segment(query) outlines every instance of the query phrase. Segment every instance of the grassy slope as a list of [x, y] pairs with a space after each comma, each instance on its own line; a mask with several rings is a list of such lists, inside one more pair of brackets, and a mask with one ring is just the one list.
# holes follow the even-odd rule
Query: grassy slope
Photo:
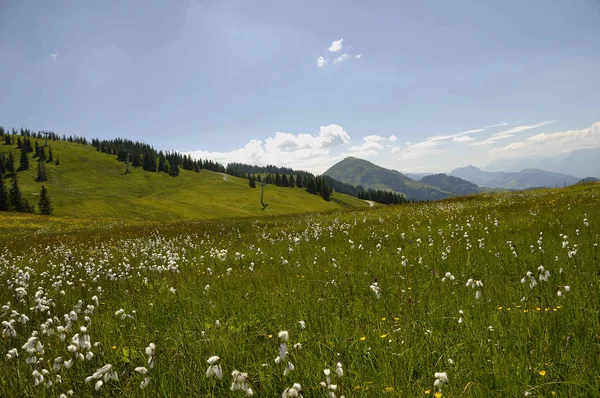
[[[19, 349], [18, 359], [0, 361], [0, 396], [57, 396], [72, 387], [80, 397], [137, 396], [244, 396], [240, 391], [230, 393], [232, 369], [247, 371], [257, 397], [276, 397], [294, 382], [302, 383], [305, 397], [325, 396], [323, 370], [341, 362], [345, 370], [343, 378], [331, 377], [338, 386], [337, 397], [434, 397], [434, 372], [448, 372], [449, 382], [443, 389], [443, 397], [505, 397], [596, 396], [600, 387], [598, 321], [598, 259], [600, 183], [567, 188], [455, 198], [441, 202], [388, 207], [371, 210], [267, 219], [217, 220], [160, 224], [143, 222], [138, 230], [111, 224], [88, 239], [89, 223], [49, 223], [47, 232], [28, 235], [21, 251], [8, 244], [0, 259], [9, 266], [0, 268], [0, 300], [32, 318], [27, 324], [16, 323], [17, 336], [0, 338], [0, 356], [23, 345], [34, 330], [47, 351], [35, 370], [50, 369], [55, 358], [70, 355], [57, 335], [42, 335], [38, 326], [51, 316], [30, 310], [35, 292], [40, 289], [54, 304], [49, 311], [63, 325], [63, 317], [81, 301], [87, 306], [97, 294], [100, 303], [91, 315], [90, 340], [101, 344], [91, 361], [76, 361], [72, 368], [60, 370], [63, 382], [47, 390], [33, 384], [25, 350]], [[133, 370], [147, 363], [143, 347], [156, 342], [156, 366], [151, 372], [151, 385], [144, 391], [137, 386], [143, 377]], [[289, 377], [282, 377], [284, 364], [276, 365], [280, 330], [289, 330], [289, 357], [296, 367]], [[120, 381], [109, 381], [98, 392], [84, 379], [106, 364], [112, 363]], [[31, 275], [27, 299], [18, 304], [10, 283], [26, 266]], [[532, 289], [520, 279], [543, 263], [552, 275]], [[220, 355], [224, 380], [205, 378], [208, 357]], [[52, 237], [55, 229], [80, 228], [81, 232], [48, 247], [44, 235]], [[476, 299], [476, 290], [465, 286], [468, 278], [483, 280], [482, 299]], [[376, 275], [382, 297], [377, 299], [370, 285]], [[123, 321], [114, 314], [119, 308], [135, 315]], [[159, 271], [173, 260], [180, 272]], [[220, 261], [212, 253], [228, 249], [228, 255]], [[81, 313], [72, 333], [86, 323]], [[450, 271], [457, 280], [441, 279]], [[300, 319], [306, 321], [306, 330], [297, 327]], [[459, 311], [464, 311], [464, 323], [458, 323]], [[20, 219], [45, 219], [20, 214]], [[75, 261], [67, 260], [67, 251], [73, 254]], [[11, 319], [7, 310], [0, 320]], [[577, 247], [574, 258], [567, 253]], [[292, 347], [302, 342], [303, 350]]]
[[[269, 206], [263, 211], [260, 202], [260, 189], [249, 189], [247, 180], [229, 176], [226, 182], [220, 174], [204, 170], [199, 173], [181, 170], [180, 176], [173, 178], [164, 173], [152, 173], [133, 168], [130, 174], [124, 175], [125, 165], [117, 161], [115, 157], [98, 152], [93, 147], [67, 142], [57, 141], [51, 143], [54, 156], [59, 158], [61, 165], [45, 164], [49, 180], [44, 183], [49, 191], [55, 210], [55, 215], [61, 217], [103, 218], [107, 217], [156, 220], [215, 218], [238, 216], [274, 215], [304, 212], [336, 210], [343, 206], [338, 202], [325, 202], [319, 197], [300, 189], [280, 188], [270, 185], [265, 188], [265, 201]], [[30, 158], [30, 169], [19, 173], [19, 184], [26, 199], [36, 205], [42, 183], [35, 182], [37, 162]], [[335, 198], [346, 205], [365, 207], [366, 203], [342, 194], [334, 194]], [[18, 166], [19, 151], [15, 147], [0, 144], [0, 152], [8, 152], [12, 150]]]
[[421, 199], [440, 199], [453, 196], [453, 194], [440, 188], [417, 181], [413, 181], [398, 171], [386, 169], [364, 160], [350, 157], [338, 163], [325, 172], [324, 174], [343, 182], [349, 184], [356, 186], [360, 185], [366, 188], [381, 190], [385, 191], [390, 190], [403, 194], [408, 198]]

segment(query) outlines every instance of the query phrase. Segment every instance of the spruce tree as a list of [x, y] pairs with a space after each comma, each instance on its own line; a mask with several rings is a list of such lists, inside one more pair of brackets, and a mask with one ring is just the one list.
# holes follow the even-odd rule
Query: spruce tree
[[53, 160], [53, 154], [51, 146], [49, 146], [49, 150], [47, 162], [53, 162], [54, 158]]
[[8, 196], [4, 182], [3, 177], [2, 179], [0, 175], [0, 211], [7, 211], [8, 209]]
[[9, 193], [9, 209], [14, 210], [20, 212], [24, 211], [24, 206], [21, 192], [18, 186], [18, 181], [17, 174], [13, 172], [11, 180], [11, 187]]
[[41, 146], [38, 151], [38, 157], [39, 157], [38, 161], [42, 162], [46, 161], [45, 147]]
[[39, 209], [40, 213], [46, 215], [50, 215], [52, 212], [53, 208], [46, 190], [45, 186], [42, 186], [42, 188], [40, 194], [40, 198], [38, 204]]
[[41, 162], [38, 162], [37, 172], [37, 176], [36, 181], [39, 182], [47, 181], [47, 176], [44, 162], [40, 161]]
[[179, 175], [179, 170], [178, 165], [175, 159], [172, 159], [172, 161], [170, 165], [169, 175], [174, 177]]
[[252, 175], [249, 179], [249, 187], [252, 188], [256, 188], [256, 182], [254, 177]]
[[330, 201], [331, 199], [331, 193], [330, 189], [325, 181], [323, 179], [321, 186], [321, 193], [320, 191], [322, 198], [326, 201]]
[[15, 173], [14, 162], [14, 157], [11, 151], [8, 156], [8, 158], [5, 164], [5, 166], [6, 172], [10, 174], [11, 175]]
[[20, 163], [18, 171], [22, 171], [27, 170], [29, 167], [29, 161], [27, 153], [27, 150], [25, 144], [21, 149]]
[[59, 159], [57, 156], [56, 160], [55, 165], [59, 165], [60, 164]]

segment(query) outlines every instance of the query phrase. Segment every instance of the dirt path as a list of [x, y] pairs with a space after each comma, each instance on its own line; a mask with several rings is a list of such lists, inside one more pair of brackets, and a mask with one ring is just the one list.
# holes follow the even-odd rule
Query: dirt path
[[221, 174], [223, 176], [223, 180], [226, 181], [228, 180], [228, 178], [227, 174], [223, 173], [218, 173]]
[[368, 200], [363, 200], [369, 204], [369, 207], [374, 207], [374, 201]]

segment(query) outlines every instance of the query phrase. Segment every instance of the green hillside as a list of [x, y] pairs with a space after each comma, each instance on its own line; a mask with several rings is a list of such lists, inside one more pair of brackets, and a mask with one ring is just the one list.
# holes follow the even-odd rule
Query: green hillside
[[359, 159], [352, 157], [347, 157], [327, 170], [324, 175], [331, 177], [344, 183], [371, 189], [382, 190], [391, 190], [405, 195], [408, 199], [427, 200], [433, 200], [442, 199], [454, 196], [451, 192], [420, 182], [414, 181], [397, 171], [383, 168], [365, 160]]
[[421, 179], [420, 182], [433, 186], [434, 186], [458, 196], [461, 196], [479, 193], [485, 191], [475, 184], [457, 177], [451, 176], [444, 174], [427, 175]]
[[[260, 188], [249, 188], [247, 180], [230, 176], [225, 180], [221, 174], [205, 170], [198, 172], [181, 170], [179, 177], [172, 177], [165, 173], [146, 172], [139, 168], [131, 168], [131, 173], [124, 175], [125, 165], [113, 156], [98, 152], [92, 146], [62, 141], [52, 141], [51, 145], [54, 157], [59, 159], [61, 164], [45, 163], [49, 180], [43, 183], [48, 190], [54, 206], [54, 215], [61, 217], [145, 219], [150, 220], [185, 220], [239, 216], [257, 216], [333, 210], [345, 207], [368, 207], [368, 203], [346, 195], [335, 193], [331, 202], [326, 202], [322, 198], [297, 188], [279, 188], [269, 184], [265, 188], [265, 202], [269, 205], [263, 211], [260, 201]], [[36, 206], [42, 183], [35, 182], [37, 162], [30, 157], [30, 169], [18, 172], [19, 184], [25, 198]], [[0, 152], [13, 152], [17, 168], [20, 151], [14, 146], [1, 143]], [[44, 141], [38, 140], [42, 146]]]

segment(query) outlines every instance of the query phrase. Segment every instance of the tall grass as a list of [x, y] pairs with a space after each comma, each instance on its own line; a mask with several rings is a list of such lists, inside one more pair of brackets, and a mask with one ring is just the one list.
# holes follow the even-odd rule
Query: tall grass
[[[0, 320], [13, 321], [15, 337], [3, 325], [4, 337], [0, 341], [0, 396], [58, 396], [72, 390], [75, 396], [245, 396], [242, 390], [231, 391], [233, 370], [248, 372], [248, 385], [256, 396], [278, 396], [298, 382], [305, 397], [320, 396], [372, 397], [377, 396], [593, 396], [600, 393], [599, 256], [597, 244], [600, 239], [600, 185], [564, 189], [488, 195], [435, 203], [265, 219], [224, 220], [156, 225], [121, 226], [117, 224], [85, 234], [53, 234], [51, 227], [42, 234], [28, 234], [2, 250], [0, 277]], [[224, 378], [207, 378], [208, 358], [219, 355]], [[76, 359], [69, 369], [52, 370], [57, 357], [68, 359], [92, 351], [92, 359]], [[76, 346], [76, 355], [68, 350], [75, 334], [89, 334], [92, 350]], [[280, 353], [279, 331], [289, 331], [288, 356], [278, 365], [274, 360]], [[92, 377], [95, 371], [110, 363], [119, 380]], [[35, 332], [44, 350], [28, 353], [22, 347]], [[155, 366], [149, 370], [146, 346], [156, 344]], [[45, 378], [35, 387], [34, 370]], [[295, 369], [284, 377], [284, 369], [290, 361]], [[341, 378], [334, 373], [338, 362], [344, 368]], [[17, 348], [18, 358], [6, 358], [12, 348]], [[18, 299], [18, 283], [28, 293]], [[326, 383], [325, 369], [331, 369], [330, 383]], [[63, 342], [58, 327], [67, 327]], [[78, 320], [65, 320], [73, 310]], [[148, 376], [149, 384], [142, 389], [139, 384]], [[319, 383], [337, 385], [330, 391]], [[144, 365], [149, 375], [135, 371]], [[21, 313], [30, 319], [20, 324]]]

